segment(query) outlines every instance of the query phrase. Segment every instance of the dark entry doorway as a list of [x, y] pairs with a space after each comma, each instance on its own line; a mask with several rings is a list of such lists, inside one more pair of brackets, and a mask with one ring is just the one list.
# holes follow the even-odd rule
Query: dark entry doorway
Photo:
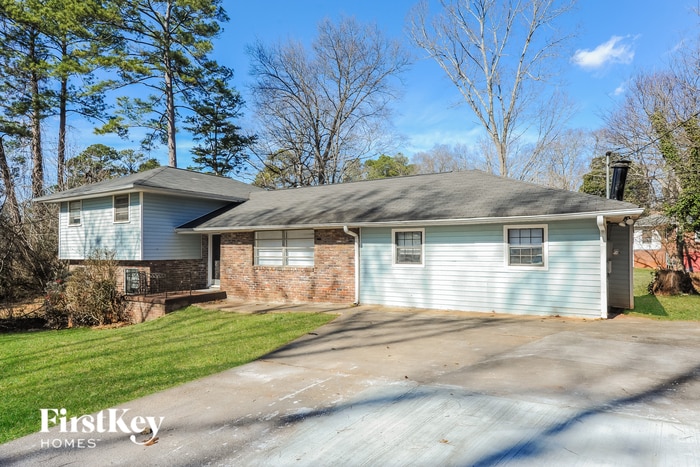
[[220, 286], [220, 268], [221, 246], [221, 235], [216, 234], [211, 236], [211, 249], [210, 260], [211, 282], [212, 286]]

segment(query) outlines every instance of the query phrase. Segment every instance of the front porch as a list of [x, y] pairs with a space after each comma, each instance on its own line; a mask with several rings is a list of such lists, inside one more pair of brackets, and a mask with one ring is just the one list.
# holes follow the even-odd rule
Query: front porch
[[127, 312], [131, 315], [131, 321], [134, 323], [139, 323], [157, 318], [176, 310], [197, 303], [209, 302], [226, 299], [226, 292], [218, 289], [206, 289], [177, 292], [168, 292], [145, 295], [126, 295]]

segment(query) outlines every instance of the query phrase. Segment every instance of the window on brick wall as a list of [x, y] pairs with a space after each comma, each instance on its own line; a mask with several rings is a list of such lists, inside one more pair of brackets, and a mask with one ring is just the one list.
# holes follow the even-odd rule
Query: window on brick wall
[[255, 255], [254, 264], [262, 266], [314, 267], [314, 230], [286, 230], [284, 231], [261, 231], [255, 232]]

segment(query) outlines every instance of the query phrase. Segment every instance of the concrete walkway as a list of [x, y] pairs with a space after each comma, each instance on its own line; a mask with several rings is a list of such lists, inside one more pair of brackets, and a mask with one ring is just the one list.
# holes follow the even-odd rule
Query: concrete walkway
[[[137, 416], [164, 417], [152, 446], [136, 445], [125, 432], [76, 434], [38, 433], [0, 446], [0, 465], [164, 465], [299, 466], [412, 465], [559, 465], [700, 466], [700, 323], [661, 322], [623, 317], [600, 321], [444, 312], [399, 311], [372, 307], [332, 310], [341, 314], [335, 321], [256, 362], [124, 404], [130, 411], [122, 417], [125, 423]], [[66, 448], [67, 439], [97, 440], [93, 446]], [[270, 307], [234, 305], [235, 309], [250, 312], [276, 311]], [[134, 438], [139, 442], [154, 436], [145, 433]]]

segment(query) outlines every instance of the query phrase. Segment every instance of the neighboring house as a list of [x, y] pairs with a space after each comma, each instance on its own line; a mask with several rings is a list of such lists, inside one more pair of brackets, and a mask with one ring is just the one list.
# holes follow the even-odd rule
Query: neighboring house
[[655, 214], [639, 219], [634, 226], [634, 266], [641, 268], [666, 268], [670, 263], [670, 259], [666, 245], [668, 241], [666, 233], [669, 227], [669, 221], [667, 217], [659, 214]]
[[[659, 213], [639, 219], [634, 228], [634, 266], [642, 268], [661, 268], [680, 269], [681, 265], [676, 238], [677, 234], [677, 228], [669, 218]], [[683, 252], [683, 259], [684, 267], [692, 271], [700, 271], [700, 231], [684, 233]]]
[[[372, 304], [504, 313], [606, 317], [610, 307], [632, 308], [632, 230], [630, 226], [643, 210], [625, 202], [529, 184], [472, 170], [273, 191], [262, 191], [224, 178], [216, 181], [232, 190], [212, 200], [208, 216], [205, 207], [177, 226], [173, 218], [155, 214], [173, 210], [180, 213], [187, 192], [199, 191], [182, 182], [173, 183], [179, 188], [158, 199], [158, 210], [147, 210], [149, 196], [136, 196], [144, 207], [140, 222], [159, 227], [156, 237], [181, 238], [184, 245], [201, 245], [201, 260], [210, 265], [220, 257], [220, 287], [231, 297], [253, 300]], [[61, 202], [61, 236], [69, 235], [70, 200], [80, 201], [83, 193], [104, 198], [112, 189], [142, 191], [140, 186], [132, 187], [112, 181], [83, 188], [82, 194], [71, 190], [39, 199], [48, 202]], [[94, 246], [105, 246], [93, 238], [91, 230], [97, 228], [85, 216], [84, 233], [69, 250], [61, 246], [61, 259], [79, 259]], [[180, 178], [185, 171], [161, 167], [160, 176]], [[138, 251], [137, 245], [122, 246]], [[210, 195], [200, 193], [202, 202]], [[206, 281], [212, 285], [211, 272]]]

